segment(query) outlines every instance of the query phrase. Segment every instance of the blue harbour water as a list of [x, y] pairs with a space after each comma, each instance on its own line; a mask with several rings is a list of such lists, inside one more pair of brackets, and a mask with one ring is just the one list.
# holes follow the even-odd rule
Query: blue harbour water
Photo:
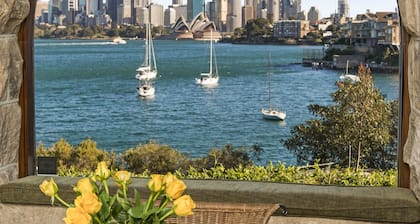
[[[135, 78], [135, 70], [143, 61], [144, 43], [140, 40], [130, 40], [124, 45], [111, 44], [107, 41], [87, 40], [35, 40], [35, 96], [36, 118], [36, 141], [49, 146], [62, 137], [75, 146], [89, 137], [96, 141], [100, 149], [122, 151], [153, 139], [162, 144], [166, 144], [188, 154], [192, 157], [204, 156], [213, 147], [221, 148], [229, 143], [236, 147], [248, 147], [254, 144], [260, 145], [265, 150], [260, 163], [264, 164], [269, 161], [296, 164], [295, 156], [282, 145], [281, 140], [288, 139], [292, 127], [313, 117], [306, 107], [311, 104], [331, 104], [330, 94], [336, 90], [334, 83], [338, 78], [340, 71], [322, 70], [314, 70], [300, 65], [303, 49], [320, 47], [313, 46], [234, 45], [223, 43], [216, 43], [217, 60], [220, 76], [219, 84], [214, 88], [198, 87], [193, 80], [202, 72], [208, 71], [209, 47], [208, 42], [192, 41], [177, 41], [159, 40], [154, 42], [159, 75], [155, 82], [156, 94], [153, 99], [143, 99], [138, 97], [136, 92], [137, 82]], [[272, 103], [288, 113], [284, 122], [275, 122], [262, 119], [260, 109], [268, 106], [267, 59], [268, 51], [272, 56]], [[395, 74], [379, 74], [374, 76], [377, 85], [388, 99], [398, 99], [399, 77]]]

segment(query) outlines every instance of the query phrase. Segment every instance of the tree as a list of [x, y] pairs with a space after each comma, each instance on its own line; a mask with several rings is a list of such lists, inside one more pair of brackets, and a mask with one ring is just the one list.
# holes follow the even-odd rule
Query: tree
[[296, 154], [299, 161], [304, 161], [312, 163], [316, 161], [323, 162], [334, 162], [342, 166], [355, 166], [357, 170], [361, 166], [372, 168], [388, 168], [394, 165], [396, 148], [390, 146], [393, 137], [396, 138], [395, 131], [393, 128], [393, 110], [390, 103], [387, 103], [384, 96], [380, 93], [379, 89], [374, 87], [374, 82], [370, 73], [370, 70], [361, 65], [358, 72], [360, 79], [358, 82], [342, 81], [336, 83], [338, 88], [337, 91], [331, 94], [334, 104], [329, 106], [316, 105], [310, 105], [309, 109], [318, 119], [312, 119], [305, 122], [292, 128], [291, 132], [292, 136], [284, 142], [285, 146]]

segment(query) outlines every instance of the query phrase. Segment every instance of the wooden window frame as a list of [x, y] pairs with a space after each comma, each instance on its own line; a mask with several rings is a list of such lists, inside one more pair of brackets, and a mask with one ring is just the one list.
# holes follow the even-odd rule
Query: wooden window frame
[[[36, 4], [36, 0], [29, 0], [30, 4], [30, 12], [27, 18], [23, 21], [18, 34], [18, 41], [24, 61], [23, 68], [23, 79], [20, 94], [19, 103], [22, 109], [19, 157], [19, 177], [35, 175], [35, 117], [34, 86], [34, 19]], [[409, 188], [410, 184], [409, 179], [410, 170], [408, 165], [403, 162], [403, 147], [407, 139], [409, 123], [410, 107], [408, 88], [408, 45], [410, 37], [404, 27], [400, 25], [401, 31], [401, 43], [400, 66], [400, 121], [398, 155], [398, 186], [404, 188]]]

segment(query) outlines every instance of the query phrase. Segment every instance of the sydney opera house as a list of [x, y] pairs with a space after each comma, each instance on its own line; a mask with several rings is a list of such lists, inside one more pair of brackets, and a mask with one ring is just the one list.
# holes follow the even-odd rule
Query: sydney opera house
[[216, 27], [213, 21], [210, 21], [202, 12], [194, 18], [190, 24], [186, 22], [185, 18], [181, 16], [177, 20], [173, 26], [173, 37], [178, 40], [186, 39], [205, 40], [211, 40], [209, 39], [217, 40], [221, 39], [221, 35], [219, 31], [217, 31]]

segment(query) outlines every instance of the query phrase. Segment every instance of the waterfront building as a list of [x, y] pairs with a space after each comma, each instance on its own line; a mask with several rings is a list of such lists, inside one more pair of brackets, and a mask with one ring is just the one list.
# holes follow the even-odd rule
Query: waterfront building
[[309, 10], [307, 16], [307, 20], [309, 20], [310, 24], [310, 25], [314, 25], [318, 24], [319, 16], [319, 10], [314, 6], [312, 6]]
[[[97, 11], [102, 9], [103, 5], [103, 1], [101, 0], [86, 0], [85, 7], [85, 11], [87, 15], [89, 14], [94, 15], [98, 12]], [[128, 0], [123, 0], [126, 1]]]
[[357, 15], [354, 20], [351, 21], [351, 43], [357, 46], [370, 47], [378, 45], [376, 44], [385, 45], [399, 45], [400, 39], [399, 21], [397, 18], [397, 12], [380, 12], [372, 13], [368, 10], [366, 13]]
[[296, 39], [303, 38], [306, 34], [310, 32], [310, 28], [309, 21], [295, 20], [280, 20], [273, 23], [273, 36], [277, 38], [287, 38]]
[[188, 0], [187, 7], [187, 21], [192, 21], [199, 13], [204, 11], [203, 8], [203, 0]]
[[228, 0], [228, 6], [227, 25], [227, 32], [232, 32], [237, 28], [243, 27], [242, 26], [242, 11], [241, 0]]
[[341, 17], [349, 17], [349, 5], [347, 1], [348, 0], [338, 0], [338, 13], [340, 16]]

